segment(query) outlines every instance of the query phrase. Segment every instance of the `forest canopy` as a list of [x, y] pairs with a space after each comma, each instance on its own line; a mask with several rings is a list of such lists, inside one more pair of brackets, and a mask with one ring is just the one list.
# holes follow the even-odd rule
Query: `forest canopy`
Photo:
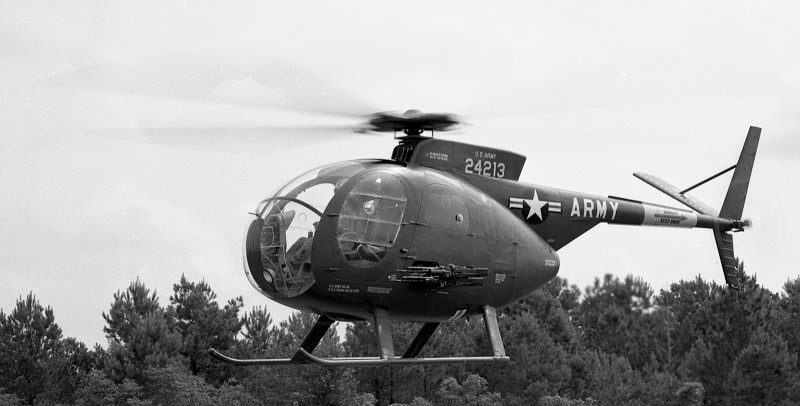
[[[0, 405], [418, 405], [711, 405], [792, 404], [800, 401], [800, 371], [797, 364], [800, 339], [800, 278], [786, 282], [780, 294], [760, 286], [755, 277], [744, 276], [741, 289], [736, 290], [702, 279], [678, 282], [656, 294], [644, 279], [606, 275], [583, 290], [558, 277], [522, 300], [499, 311], [498, 319], [510, 363], [495, 365], [402, 366], [371, 368], [327, 368], [315, 366], [265, 367], [234, 367], [211, 360], [206, 351], [210, 346], [239, 358], [291, 356], [316, 320], [316, 315], [299, 312], [276, 324], [265, 306], [246, 311], [241, 296], [221, 303], [206, 281], [191, 281], [184, 275], [172, 288], [167, 307], [160, 305], [158, 294], [138, 279], [114, 293], [108, 311], [101, 313], [108, 345], [91, 348], [73, 338], [65, 338], [51, 307], [42, 305], [32, 291], [17, 301], [15, 309], [0, 312]], [[437, 330], [422, 353], [422, 357], [485, 355], [490, 347], [480, 317], [447, 322]], [[331, 328], [314, 352], [323, 356], [375, 356], [376, 346], [370, 321], [346, 325], [344, 338]], [[398, 322], [392, 326], [397, 349], [409, 344], [420, 326]]]

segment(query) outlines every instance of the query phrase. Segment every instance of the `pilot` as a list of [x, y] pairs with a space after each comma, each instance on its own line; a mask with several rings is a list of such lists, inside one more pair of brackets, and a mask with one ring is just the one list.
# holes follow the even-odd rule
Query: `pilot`
[[[313, 232], [309, 231], [307, 237], [300, 237], [287, 252], [287, 260], [293, 264], [298, 265], [302, 264], [304, 268], [310, 268], [310, 259], [313, 242]], [[315, 231], [319, 223], [315, 221], [313, 224]]]

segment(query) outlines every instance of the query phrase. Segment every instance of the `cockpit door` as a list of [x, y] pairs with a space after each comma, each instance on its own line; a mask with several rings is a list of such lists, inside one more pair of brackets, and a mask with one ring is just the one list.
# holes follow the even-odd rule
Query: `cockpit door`
[[291, 210], [276, 213], [268, 216], [262, 229], [260, 245], [262, 262], [263, 266], [271, 277], [277, 291], [287, 297], [296, 296], [306, 291], [314, 282], [314, 278], [310, 268], [310, 258], [313, 235], [298, 239], [292, 246], [287, 249], [287, 232], [295, 219], [295, 211]]
[[457, 189], [447, 186], [436, 184], [427, 187], [424, 192], [418, 217], [418, 225], [415, 230], [410, 250], [411, 259], [405, 263], [407, 267], [417, 261], [439, 265], [446, 265], [452, 263], [456, 265], [484, 266], [485, 258], [479, 254], [485, 252], [471, 235], [470, 212], [464, 199]]

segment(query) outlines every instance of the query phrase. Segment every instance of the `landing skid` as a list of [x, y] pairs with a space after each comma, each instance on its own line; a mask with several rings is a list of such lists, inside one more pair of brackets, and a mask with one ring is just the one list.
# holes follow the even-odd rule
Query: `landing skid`
[[208, 351], [210, 356], [222, 362], [239, 366], [278, 365], [310, 364], [334, 367], [373, 366], [392, 365], [425, 365], [494, 363], [509, 362], [510, 358], [506, 356], [498, 326], [495, 309], [490, 306], [483, 306], [483, 314], [486, 328], [492, 348], [493, 355], [480, 357], [458, 357], [418, 358], [417, 356], [434, 332], [440, 323], [425, 323], [405, 352], [401, 357], [395, 357], [388, 312], [382, 309], [374, 309], [375, 332], [378, 343], [379, 357], [361, 357], [321, 358], [311, 354], [334, 321], [325, 315], [320, 315], [316, 323], [306, 337], [300, 347], [292, 358], [278, 359], [238, 359], [229, 357], [212, 348]]

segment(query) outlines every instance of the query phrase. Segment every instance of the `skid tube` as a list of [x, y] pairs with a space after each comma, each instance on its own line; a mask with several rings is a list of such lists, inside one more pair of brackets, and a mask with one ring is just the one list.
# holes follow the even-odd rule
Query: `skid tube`
[[309, 364], [333, 367], [354, 367], [366, 366], [370, 367], [390, 365], [426, 365], [502, 363], [511, 361], [505, 353], [497, 321], [495, 309], [490, 306], [483, 306], [483, 312], [484, 320], [492, 350], [492, 356], [470, 357], [454, 357], [418, 358], [417, 356], [434, 332], [440, 323], [425, 323], [405, 352], [400, 358], [395, 356], [392, 342], [391, 329], [388, 312], [382, 309], [374, 309], [375, 332], [378, 343], [379, 357], [361, 357], [321, 358], [316, 356], [311, 353], [335, 320], [321, 314], [316, 323], [312, 328], [297, 351], [292, 358], [278, 359], [238, 359], [227, 356], [212, 348], [208, 350], [209, 355], [219, 361], [238, 366], [263, 366]]

